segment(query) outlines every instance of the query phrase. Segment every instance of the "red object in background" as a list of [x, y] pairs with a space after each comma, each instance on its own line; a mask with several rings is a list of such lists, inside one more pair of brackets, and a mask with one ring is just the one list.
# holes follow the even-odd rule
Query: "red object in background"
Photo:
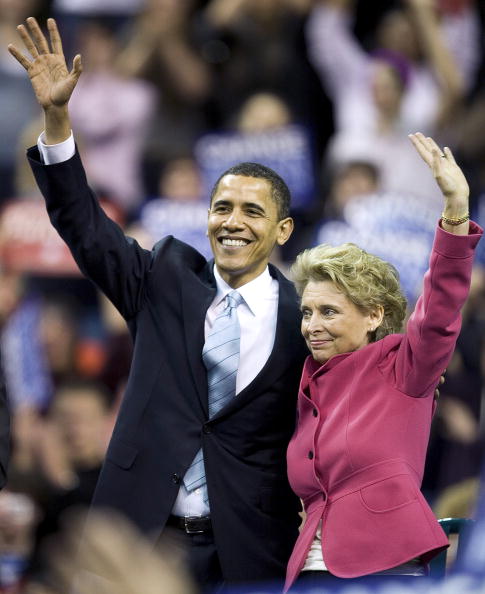
[[439, 9], [442, 14], [458, 14], [471, 4], [471, 0], [438, 0], [438, 5]]
[[[15, 200], [5, 204], [0, 215], [0, 266], [12, 272], [49, 276], [81, 276], [80, 272], [66, 245], [52, 226], [49, 219], [43, 202], [32, 200]], [[122, 226], [123, 218], [120, 210], [110, 203], [101, 200], [100, 203], [107, 215]]]
[[107, 357], [106, 348], [101, 340], [84, 338], [79, 340], [78, 344], [76, 346], [75, 358], [76, 362], [76, 368], [82, 376], [94, 378], [98, 377], [105, 365]]

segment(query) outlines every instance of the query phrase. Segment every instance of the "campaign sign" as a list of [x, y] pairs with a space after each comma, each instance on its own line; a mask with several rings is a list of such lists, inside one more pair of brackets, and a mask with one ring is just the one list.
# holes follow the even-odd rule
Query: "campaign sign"
[[140, 222], [143, 230], [149, 234], [153, 243], [167, 235], [172, 235], [178, 239], [192, 246], [208, 259], [212, 257], [210, 245], [207, 237], [208, 203], [196, 202], [182, 202], [164, 198], [157, 198], [145, 204], [140, 212]]
[[276, 171], [286, 182], [291, 192], [292, 198], [292, 210], [298, 210], [308, 207], [314, 199], [316, 186], [314, 168], [314, 159], [309, 134], [305, 128], [297, 124], [257, 133], [214, 133], [202, 136], [195, 145], [195, 157], [201, 170], [206, 191], [208, 195], [216, 181], [225, 170], [241, 162], [254, 162], [262, 164]]
[[344, 210], [343, 220], [323, 222], [317, 229], [315, 244], [327, 243], [335, 246], [348, 242], [355, 243], [361, 248], [393, 264], [399, 273], [401, 286], [410, 304], [413, 305], [421, 292], [423, 277], [427, 269], [435, 228], [440, 215], [431, 207], [424, 204], [422, 200], [408, 196], [388, 193], [365, 196], [352, 200]]
[[[43, 201], [35, 200], [13, 200], [5, 205], [0, 216], [0, 264], [10, 270], [21, 273], [51, 276], [80, 276], [81, 274], [67, 246], [51, 224]], [[100, 201], [101, 206], [108, 216], [121, 225], [122, 219], [119, 210], [114, 206], [104, 201]]]

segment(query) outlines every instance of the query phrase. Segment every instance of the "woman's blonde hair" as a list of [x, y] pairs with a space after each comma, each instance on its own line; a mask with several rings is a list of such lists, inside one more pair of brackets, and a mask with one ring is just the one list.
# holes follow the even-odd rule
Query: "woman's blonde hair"
[[306, 250], [299, 254], [290, 271], [293, 282], [300, 297], [309, 281], [319, 281], [330, 280], [360, 309], [365, 313], [369, 313], [377, 306], [382, 306], [384, 310], [383, 321], [371, 337], [373, 341], [378, 340], [389, 334], [400, 332], [405, 315], [407, 303], [399, 284], [399, 275], [394, 266], [378, 257], [369, 253], [352, 243], [346, 243], [335, 247], [324, 244]]

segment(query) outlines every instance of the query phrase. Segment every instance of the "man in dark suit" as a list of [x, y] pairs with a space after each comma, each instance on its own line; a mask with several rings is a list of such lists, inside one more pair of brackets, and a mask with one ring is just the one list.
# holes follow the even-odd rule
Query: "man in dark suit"
[[[37, 97], [45, 112], [45, 131], [28, 154], [38, 184], [46, 200], [51, 221], [70, 248], [80, 268], [109, 297], [127, 321], [134, 341], [133, 361], [125, 395], [94, 497], [94, 504], [117, 508], [155, 541], [169, 529], [185, 541], [191, 570], [200, 585], [269, 580], [282, 577], [298, 531], [300, 504], [291, 491], [286, 476], [286, 447], [294, 429], [297, 386], [306, 349], [299, 333], [298, 301], [292, 284], [268, 262], [273, 246], [285, 244], [294, 226], [289, 214], [289, 191], [282, 179], [269, 169], [255, 164], [242, 164], [223, 174], [212, 192], [208, 221], [208, 234], [215, 260], [207, 262], [195, 249], [169, 236], [157, 243], [151, 252], [143, 249], [104, 214], [89, 187], [71, 133], [67, 105], [81, 72], [81, 57], [76, 55], [71, 72], [66, 69], [61, 42], [54, 20], [48, 19], [50, 45], [34, 18], [17, 29], [31, 57], [25, 57], [13, 45], [8, 50], [27, 70]], [[216, 414], [209, 413], [207, 372], [202, 357], [204, 343], [234, 288], [243, 299], [237, 310], [240, 328], [240, 350], [234, 396]], [[192, 489], [186, 479], [189, 468], [202, 448], [205, 471], [205, 486]]]

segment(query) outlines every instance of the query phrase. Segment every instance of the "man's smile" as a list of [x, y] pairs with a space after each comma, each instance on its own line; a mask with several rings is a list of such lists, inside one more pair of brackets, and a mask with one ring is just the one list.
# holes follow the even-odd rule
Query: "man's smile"
[[235, 248], [244, 247], [250, 243], [250, 240], [242, 238], [222, 237], [218, 237], [218, 241], [222, 246], [230, 248]]

